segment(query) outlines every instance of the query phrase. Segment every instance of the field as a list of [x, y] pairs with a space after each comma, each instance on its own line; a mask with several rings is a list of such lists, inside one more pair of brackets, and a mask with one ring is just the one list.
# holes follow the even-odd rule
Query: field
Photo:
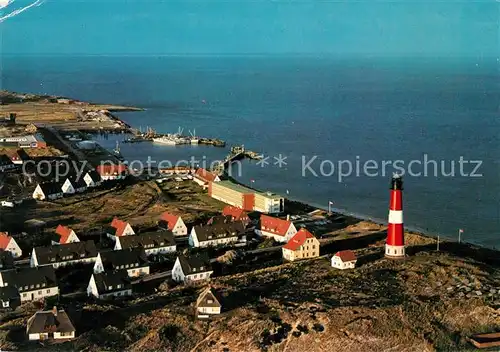
[[[64, 130], [84, 130], [89, 131], [96, 130], [119, 131], [128, 129], [128, 126], [110, 114], [101, 114], [91, 119], [82, 112], [106, 110], [110, 112], [117, 111], [140, 111], [141, 109], [130, 107], [117, 106], [104, 104], [95, 104], [71, 100], [61, 100], [56, 97], [21, 94], [3, 91], [0, 91], [0, 99], [4, 103], [0, 105], [0, 116], [6, 116], [10, 113], [17, 114], [16, 124], [26, 125], [30, 123], [44, 125], [50, 125], [56, 128]], [[0, 129], [1, 135], [7, 135], [13, 133], [20, 134], [19, 128], [15, 127], [10, 129]]]
[[[203, 286], [163, 285], [155, 294], [127, 301], [89, 303], [69, 301], [64, 304], [79, 312], [74, 314], [79, 337], [74, 341], [51, 347], [56, 350], [117, 351], [265, 351], [333, 351], [337, 350], [358, 351], [459, 351], [472, 350], [465, 338], [473, 333], [492, 331], [500, 328], [498, 310], [500, 303], [500, 272], [498, 267], [489, 265], [469, 256], [456, 256], [451, 245], [445, 245], [443, 251], [437, 252], [425, 246], [411, 246], [407, 260], [395, 261], [384, 259], [382, 241], [373, 246], [358, 251], [358, 269], [342, 271], [331, 268], [326, 258], [300, 262], [282, 264], [261, 270], [213, 278], [210, 283], [217, 293], [223, 306], [223, 314], [207, 322], [194, 319], [194, 302]], [[28, 308], [14, 315], [2, 316], [0, 348], [34, 350], [36, 345], [20, 341], [22, 327], [28, 317], [36, 308]]]

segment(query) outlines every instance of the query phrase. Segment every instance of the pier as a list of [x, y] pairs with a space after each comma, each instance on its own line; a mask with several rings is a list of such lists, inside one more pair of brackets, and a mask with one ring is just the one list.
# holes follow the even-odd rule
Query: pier
[[261, 155], [255, 152], [249, 150], [245, 150], [244, 145], [240, 146], [235, 146], [231, 148], [231, 152], [227, 155], [225, 159], [214, 166], [214, 172], [220, 175], [224, 173], [227, 168], [229, 167], [232, 162], [245, 158], [256, 160], [260, 160], [262, 157]]

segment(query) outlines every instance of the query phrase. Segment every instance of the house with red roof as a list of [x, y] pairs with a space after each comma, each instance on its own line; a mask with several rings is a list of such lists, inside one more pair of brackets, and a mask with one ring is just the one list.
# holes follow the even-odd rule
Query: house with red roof
[[166, 212], [164, 212], [161, 216], [158, 224], [161, 229], [165, 229], [171, 231], [176, 236], [188, 236], [188, 230], [181, 216]]
[[213, 182], [219, 182], [221, 181], [218, 175], [217, 175], [202, 168], [198, 168], [195, 173], [193, 180], [194, 181], [199, 185], [205, 188], [206, 188]]
[[0, 232], [0, 249], [11, 253], [13, 258], [18, 258], [22, 256], [22, 251], [21, 249], [13, 237], [9, 236], [7, 232]]
[[287, 216], [286, 220], [265, 215], [261, 215], [259, 223], [254, 232], [259, 236], [274, 238], [273, 239], [278, 242], [287, 242], [297, 233], [297, 229]]
[[115, 217], [112, 221], [108, 229], [107, 230], [107, 236], [112, 239], [116, 239], [116, 237], [135, 235], [135, 232], [130, 224], [130, 223], [121, 220]]
[[282, 248], [282, 252], [284, 260], [292, 261], [296, 260], [314, 258], [319, 257], [320, 253], [320, 244], [318, 240], [313, 234], [304, 228], [301, 228]]
[[331, 266], [335, 268], [342, 269], [346, 269], [355, 268], [356, 262], [357, 262], [357, 258], [355, 254], [352, 250], [344, 250], [336, 253], [335, 254], [331, 259]]
[[128, 174], [128, 169], [126, 165], [122, 164], [103, 164], [105, 165], [100, 165], [96, 167], [96, 171], [100, 176], [103, 181], [110, 180], [116, 180], [125, 179]]
[[57, 227], [54, 235], [52, 241], [51, 241], [53, 245], [61, 245], [71, 243], [80, 242], [80, 241], [73, 229], [70, 228], [66, 226], [60, 224]]
[[234, 221], [242, 221], [245, 225], [246, 226], [250, 223], [250, 219], [245, 211], [241, 208], [233, 206], [228, 205], [223, 208], [222, 215], [225, 216], [230, 216], [233, 222]]

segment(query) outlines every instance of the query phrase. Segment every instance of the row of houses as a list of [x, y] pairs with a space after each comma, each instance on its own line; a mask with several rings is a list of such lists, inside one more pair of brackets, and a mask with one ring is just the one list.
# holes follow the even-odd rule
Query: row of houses
[[91, 188], [99, 187], [102, 182], [102, 177], [94, 170], [88, 170], [81, 173], [80, 175], [74, 174], [62, 177], [54, 177], [52, 181], [43, 182], [38, 184], [33, 193], [32, 197], [37, 200], [52, 200], [61, 198], [67, 195], [71, 195], [84, 192]]

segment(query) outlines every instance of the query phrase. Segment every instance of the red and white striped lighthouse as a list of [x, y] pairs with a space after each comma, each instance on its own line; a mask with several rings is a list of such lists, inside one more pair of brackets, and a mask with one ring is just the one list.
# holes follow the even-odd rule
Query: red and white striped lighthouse
[[399, 259], [405, 257], [404, 234], [403, 221], [403, 200], [402, 196], [403, 186], [403, 181], [401, 175], [396, 174], [392, 177], [391, 184], [390, 204], [389, 211], [387, 237], [385, 249], [385, 256], [390, 258]]

